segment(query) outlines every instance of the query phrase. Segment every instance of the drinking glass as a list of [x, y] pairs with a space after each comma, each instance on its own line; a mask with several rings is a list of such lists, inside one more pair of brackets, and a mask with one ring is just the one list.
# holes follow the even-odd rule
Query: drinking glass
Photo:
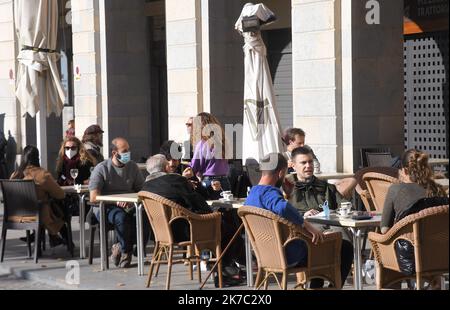
[[73, 180], [74, 184], [76, 183], [75, 179], [77, 178], [78, 174], [78, 169], [71, 169], [70, 172], [70, 174]]

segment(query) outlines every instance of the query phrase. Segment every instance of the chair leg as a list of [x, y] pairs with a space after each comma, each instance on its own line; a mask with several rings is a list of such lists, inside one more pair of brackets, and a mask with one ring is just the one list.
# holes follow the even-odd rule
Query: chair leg
[[[262, 270], [263, 272], [262, 268], [260, 268], [258, 267], [257, 275], [256, 277], [255, 284], [255, 288], [258, 288], [260, 285], [261, 280], [262, 282]], [[248, 266], [247, 268], [249, 268]]]
[[41, 243], [43, 243], [39, 246], [42, 246], [42, 250], [45, 251], [46, 249], [46, 239], [45, 228], [43, 227], [40, 228], [41, 238]]
[[[35, 238], [34, 257], [34, 261], [37, 265], [38, 262], [38, 259], [41, 241], [41, 227], [40, 227], [35, 230]], [[45, 229], [44, 232], [45, 234]]]
[[160, 264], [161, 258], [162, 260], [162, 255], [165, 255], [166, 259], [167, 260], [168, 260], [167, 255], [167, 250], [165, 246], [162, 246], [157, 258], [156, 265], [155, 277], [157, 277], [159, 272]]
[[268, 273], [266, 270], [265, 275], [264, 289], [267, 290], [268, 288]]
[[[72, 229], [70, 220], [69, 219], [66, 223], [67, 235], [67, 241], [68, 243], [67, 248], [72, 258], [73, 256], [74, 258], [74, 252], [72, 236]], [[81, 249], [80, 250], [81, 252]]]
[[173, 249], [173, 245], [170, 245], [169, 248], [168, 266], [167, 276], [166, 285], [166, 290], [169, 290], [170, 288], [170, 283], [172, 268], [172, 263]]
[[201, 280], [201, 263], [200, 252], [198, 253], [196, 253], [198, 258], [197, 259], [196, 261], [197, 265], [197, 274], [199, 282], [199, 283], [203, 282]]
[[89, 241], [89, 256], [88, 261], [89, 265], [92, 265], [93, 263], [94, 249], [95, 233], [96, 227], [92, 225], [90, 225], [89, 230], [89, 236], [90, 234]]
[[[217, 268], [219, 283], [219, 288], [222, 288], [223, 286], [223, 281], [222, 264], [222, 260], [220, 260], [217, 267], [218, 269]], [[221, 255], [221, 250], [219, 246], [216, 250], [216, 259], [218, 259]]]
[[285, 270], [282, 275], [282, 280], [281, 287], [283, 290], [287, 290], [287, 273]]
[[188, 259], [189, 277], [192, 282], [193, 279], [193, 265], [191, 260], [192, 254], [192, 246], [187, 246], [186, 251], [186, 258]]
[[1, 237], [0, 244], [0, 251], [1, 249], [0, 258], [0, 262], [3, 262], [6, 240], [7, 229], [5, 224], [3, 224]]
[[147, 288], [150, 287], [151, 281], [151, 279], [155, 263], [159, 256], [160, 249], [159, 244], [159, 242], [155, 242], [153, 254], [151, 261], [150, 267], [147, 280], [146, 286]]
[[27, 250], [28, 258], [31, 258], [32, 254], [31, 247], [30, 235], [30, 231], [28, 230], [26, 230], [26, 234]]

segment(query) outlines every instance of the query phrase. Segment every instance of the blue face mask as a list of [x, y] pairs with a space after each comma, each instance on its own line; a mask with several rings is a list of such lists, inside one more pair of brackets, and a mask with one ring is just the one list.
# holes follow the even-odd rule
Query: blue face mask
[[131, 152], [127, 152], [123, 153], [119, 153], [117, 157], [118, 161], [122, 163], [123, 164], [124, 164], [128, 163], [131, 159]]

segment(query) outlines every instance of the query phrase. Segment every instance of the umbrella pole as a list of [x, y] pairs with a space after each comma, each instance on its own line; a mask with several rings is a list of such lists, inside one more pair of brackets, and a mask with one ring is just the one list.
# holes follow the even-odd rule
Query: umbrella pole
[[[244, 226], [243, 222], [236, 231], [232, 238], [221, 254], [217, 259], [215, 263], [208, 274], [203, 282], [199, 288], [200, 289], [202, 289], [211, 275], [214, 271], [217, 266], [222, 259], [224, 255], [227, 251], [240, 232]], [[247, 266], [247, 268], [251, 268], [251, 266]], [[198, 268], [200, 267], [199, 265]]]
[[39, 102], [40, 105], [39, 110], [36, 115], [36, 141], [38, 149], [39, 149], [41, 166], [42, 168], [46, 169], [48, 168], [47, 153], [48, 148], [47, 147], [47, 109], [46, 102], [44, 94], [45, 90], [45, 83], [44, 79], [41, 79]]

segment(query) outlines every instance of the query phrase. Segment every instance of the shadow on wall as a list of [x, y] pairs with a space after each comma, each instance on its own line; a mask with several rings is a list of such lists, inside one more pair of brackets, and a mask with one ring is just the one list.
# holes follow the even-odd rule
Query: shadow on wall
[[0, 179], [7, 178], [10, 176], [15, 169], [15, 165], [17, 152], [17, 144], [14, 138], [11, 134], [10, 130], [8, 130], [8, 138], [6, 138], [5, 133], [4, 123], [5, 118], [5, 114], [0, 114]]

